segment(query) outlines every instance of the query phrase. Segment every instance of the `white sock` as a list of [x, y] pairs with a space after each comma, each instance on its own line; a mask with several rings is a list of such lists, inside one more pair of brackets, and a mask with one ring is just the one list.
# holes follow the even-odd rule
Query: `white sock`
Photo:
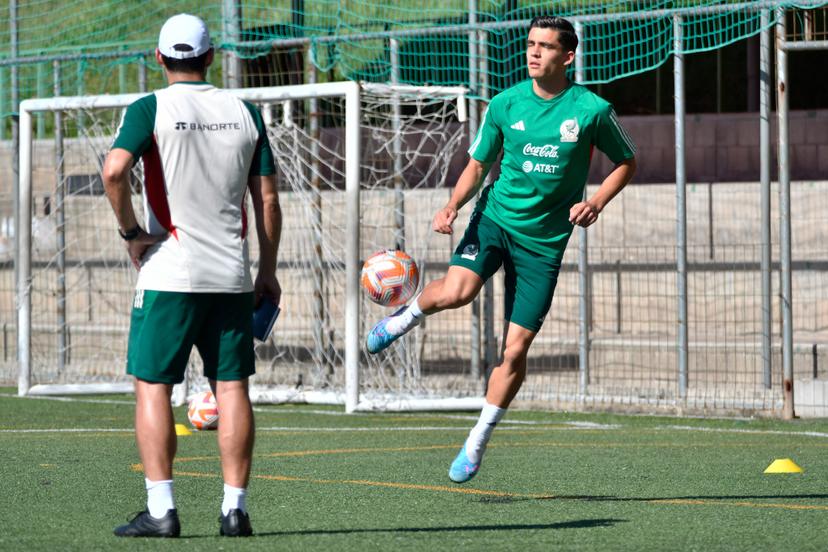
[[501, 408], [487, 402], [481, 412], [480, 417], [476, 425], [472, 428], [465, 444], [467, 457], [471, 462], [476, 464], [481, 460], [487, 444], [497, 423], [502, 419], [506, 412], [506, 408]]
[[166, 514], [168, 510], [175, 508], [173, 498], [173, 480], [152, 481], [145, 478], [145, 482], [147, 493], [147, 507], [151, 516], [157, 519], [163, 518]]
[[246, 488], [239, 488], [224, 484], [224, 496], [221, 508], [222, 514], [226, 516], [231, 509], [239, 509], [246, 513], [246, 496], [247, 492]]
[[386, 325], [386, 330], [393, 335], [401, 335], [416, 327], [425, 316], [418, 304], [419, 294], [407, 308], [398, 315], [394, 316]]

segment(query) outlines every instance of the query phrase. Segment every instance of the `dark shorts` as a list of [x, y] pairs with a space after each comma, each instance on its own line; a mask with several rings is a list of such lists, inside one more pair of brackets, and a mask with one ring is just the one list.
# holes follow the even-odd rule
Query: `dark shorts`
[[476, 213], [472, 218], [462, 239], [451, 258], [450, 265], [468, 268], [477, 274], [485, 281], [495, 274], [502, 264], [505, 272], [505, 319], [534, 332], [539, 331], [550, 308], [560, 268], [560, 261], [550, 258], [529, 250], [518, 244], [499, 226], [486, 216]]
[[131, 318], [128, 352], [127, 373], [145, 381], [171, 384], [182, 383], [192, 347], [197, 347], [204, 365], [204, 374], [207, 378], [225, 381], [243, 380], [256, 372], [252, 332], [253, 293], [188, 293], [145, 290], [136, 290]]

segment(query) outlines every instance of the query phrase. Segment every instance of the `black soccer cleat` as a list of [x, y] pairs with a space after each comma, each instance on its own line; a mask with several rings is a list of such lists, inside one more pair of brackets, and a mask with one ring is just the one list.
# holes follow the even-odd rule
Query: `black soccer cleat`
[[148, 510], [138, 513], [128, 524], [117, 527], [114, 531], [115, 535], [121, 537], [151, 537], [174, 538], [180, 536], [180, 524], [176, 509], [171, 509], [166, 512], [163, 518], [157, 519], [151, 516]]
[[243, 537], [251, 536], [253, 533], [248, 514], [240, 509], [231, 509], [226, 516], [222, 514], [219, 519], [220, 523], [220, 536]]

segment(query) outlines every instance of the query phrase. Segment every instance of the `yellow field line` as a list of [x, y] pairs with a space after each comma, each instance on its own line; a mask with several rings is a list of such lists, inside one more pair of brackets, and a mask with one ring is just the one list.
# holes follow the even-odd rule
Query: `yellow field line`
[[254, 478], [269, 480], [305, 482], [323, 484], [341, 484], [380, 487], [410, 490], [422, 490], [465, 494], [507, 497], [550, 498], [554, 498], [546, 495], [538, 495], [520, 494], [490, 490], [432, 485], [399, 483], [364, 480], [329, 480], [315, 479], [295, 478], [282, 476], [258, 475]]
[[[686, 443], [664, 442], [601, 442], [577, 443], [554, 441], [519, 441], [509, 442], [501, 440], [496, 443], [490, 443], [487, 447], [545, 447], [550, 446], [564, 448], [644, 448], [648, 447], [657, 448], [673, 448], [677, 449], [698, 448], [730, 448], [759, 447], [768, 448], [769, 444], [764, 442], [716, 443]], [[828, 447], [828, 443], [814, 443], [800, 446], [806, 447], [823, 448]], [[786, 445], [774, 445], [778, 446], [788, 446]]]
[[[434, 485], [412, 484], [364, 480], [334, 480], [294, 477], [290, 476], [258, 474], [250, 476], [255, 479], [299, 483], [354, 485], [409, 490], [420, 490], [484, 496], [523, 498], [542, 500], [567, 499], [548, 494], [538, 494], [516, 493], [465, 487], [453, 487]], [[738, 501], [691, 499], [654, 499], [641, 502], [658, 505], [718, 506], [729, 506], [768, 509], [828, 511], [828, 506], [820, 505], [765, 503]], [[179, 476], [210, 478], [219, 478], [221, 474], [215, 473], [189, 472], [182, 472], [176, 471], [174, 475]]]
[[[538, 499], [547, 499], [564, 498], [546, 494], [525, 494], [461, 487], [415, 484], [362, 480], [336, 480], [305, 478], [279, 475], [253, 474], [252, 478], [265, 480], [322, 484], [356, 485], [411, 490], [422, 490], [473, 495]], [[276, 452], [254, 455], [259, 458], [290, 457], [301, 457], [319, 455], [389, 452], [412, 452], [430, 450], [454, 449], [456, 444], [400, 447], [374, 447]], [[828, 506], [818, 505], [764, 503], [737, 501], [692, 499], [654, 499], [641, 501], [653, 504], [662, 505], [727, 506], [795, 510], [807, 510], [828, 511]], [[502, 443], [497, 446], [558, 446], [562, 447], [599, 446], [594, 444], [577, 444], [553, 442], [540, 443], [536, 442]], [[221, 476], [217, 473], [177, 471], [174, 473], [179, 476], [217, 478]], [[176, 463], [196, 461], [219, 461], [219, 456], [177, 457]], [[640, 446], [627, 443], [608, 443], [600, 445], [605, 447]], [[135, 471], [143, 471], [142, 464], [133, 464], [131, 468]], [[658, 444], [662, 446], [681, 446], [670, 444]]]
[[828, 511], [828, 506], [820, 505], [787, 504], [769, 503], [741, 502], [733, 502], [714, 500], [688, 499], [657, 499], [648, 501], [649, 503], [658, 504], [689, 505], [715, 505], [719, 506], [723, 505], [730, 506], [758, 508], [786, 509], [793, 510], [815, 510]]
[[[502, 442], [489, 444], [489, 448], [528, 447], [585, 448], [639, 448], [643, 447], [683, 449], [687, 448], [734, 447], [756, 446], [767, 447], [767, 443], [712, 444], [652, 443], [637, 443], [619, 442], [597, 443], [575, 443], [555, 441], [518, 441], [516, 442]], [[361, 447], [334, 449], [322, 449], [263, 453], [255, 454], [254, 458], [290, 458], [344, 454], [400, 452], [419, 452], [423, 451], [455, 449], [457, 444], [448, 445], [432, 445], [397, 447]], [[180, 457], [173, 460], [178, 463], [201, 461], [215, 461], [219, 459], [218, 455], [204, 456]]]
[[[423, 490], [487, 496], [532, 498], [539, 499], [549, 499], [554, 497], [550, 495], [530, 494], [522, 494], [482, 489], [441, 486], [436, 485], [411, 484], [363, 480], [333, 480], [297, 477], [278, 475], [255, 474], [250, 477], [256, 479], [289, 482], [298, 482], [320, 484], [341, 484], [391, 488], [409, 490]], [[219, 478], [221, 474], [215, 473], [190, 472], [176, 471], [174, 475], [179, 476], [210, 478]], [[132, 465], [134, 469], [140, 465]]]
[[[271, 458], [294, 457], [302, 457], [320, 455], [348, 454], [361, 453], [392, 452], [414, 452], [430, 450], [456, 449], [457, 445], [452, 443], [451, 445], [434, 445], [399, 447], [373, 447], [359, 448], [327, 449], [265, 453], [255, 454], [254, 458]], [[175, 458], [176, 463], [184, 462], [214, 460], [218, 460], [219, 456], [202, 456]]]

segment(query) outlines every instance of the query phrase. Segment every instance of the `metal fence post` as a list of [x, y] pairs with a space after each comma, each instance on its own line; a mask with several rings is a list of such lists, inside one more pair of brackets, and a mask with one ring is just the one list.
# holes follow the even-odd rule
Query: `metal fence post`
[[[231, 44], [233, 48], [237, 48], [240, 41], [240, 29], [241, 9], [240, 2], [236, 0], [224, 0], [222, 4], [222, 14], [224, 25], [224, 37], [226, 42]], [[237, 50], [229, 50], [224, 52], [222, 57], [223, 65], [224, 87], [229, 88], [239, 88], [242, 86], [241, 63]]]
[[762, 29], [760, 37], [759, 70], [760, 149], [760, 180], [761, 194], [760, 207], [761, 247], [762, 339], [763, 379], [764, 387], [769, 390], [772, 386], [772, 299], [771, 264], [772, 260], [771, 237], [771, 223], [770, 140], [771, 73], [770, 66], [770, 32], [768, 11], [762, 10], [760, 16]]
[[[19, 171], [20, 163], [19, 155], [20, 149], [19, 105], [20, 99], [19, 67], [15, 64], [10, 67], [11, 108], [12, 116], [11, 128], [12, 146], [12, 198], [14, 223], [19, 229], [20, 211], [19, 193], [20, 189], [20, 175]], [[9, 13], [10, 51], [12, 59], [18, 58], [17, 5], [17, 0], [9, 0]], [[20, 232], [16, 231], [14, 239], [15, 246], [13, 250], [14, 268], [14, 288], [18, 289], [20, 275], [19, 271], [21, 246], [20, 237]]]
[[[579, 294], [579, 391], [582, 401], [588, 390], [589, 376], [590, 334], [591, 302], [590, 273], [588, 255], [588, 236], [587, 229], [583, 227], [578, 227], [579, 249], [578, 260]], [[584, 81], [585, 74], [584, 65], [585, 51], [584, 30], [583, 23], [575, 20], [574, 25], [576, 34], [579, 39], [575, 62], [575, 82], [580, 83]], [[586, 198], [586, 185], [583, 198]]]
[[[468, 48], [469, 62], [468, 66], [469, 76], [469, 128], [470, 140], [472, 140], [478, 129], [478, 104], [476, 99], [479, 95], [478, 57], [477, 38], [476, 30], [472, 29], [468, 33]], [[471, 351], [470, 372], [472, 377], [476, 380], [482, 375], [481, 366], [482, 353], [481, 346], [481, 338], [484, 333], [481, 328], [481, 299], [479, 295], [471, 302]], [[477, 0], [468, 0], [468, 23], [471, 27], [477, 23]]]
[[787, 61], [785, 8], [777, 8], [776, 34], [777, 46], [777, 87], [779, 190], [781, 297], [782, 317], [783, 409], [783, 419], [793, 419], [795, 415], [794, 404], [793, 371], [793, 331], [792, 308], [791, 239], [790, 171], [789, 160], [789, 110], [787, 86], [788, 82], [788, 68]]
[[673, 18], [674, 44], [674, 92], [675, 116], [676, 208], [677, 219], [676, 228], [676, 269], [678, 312], [677, 342], [678, 364], [678, 394], [680, 399], [687, 399], [688, 375], [688, 295], [686, 213], [687, 196], [686, 192], [685, 139], [685, 104], [683, 40], [682, 17], [676, 14]]
[[139, 92], [147, 92], [147, 72], [146, 59], [143, 57], [139, 59], [138, 66], [138, 88]]
[[[54, 114], [56, 183], [55, 202], [57, 258], [57, 292], [58, 373], [63, 373], [67, 360], [66, 352], [68, 347], [67, 334], [66, 303], [66, 249], [65, 202], [64, 155], [63, 112], [58, 110]], [[61, 96], [61, 73], [60, 62], [56, 60], [53, 64], [53, 92], [55, 96]]]

